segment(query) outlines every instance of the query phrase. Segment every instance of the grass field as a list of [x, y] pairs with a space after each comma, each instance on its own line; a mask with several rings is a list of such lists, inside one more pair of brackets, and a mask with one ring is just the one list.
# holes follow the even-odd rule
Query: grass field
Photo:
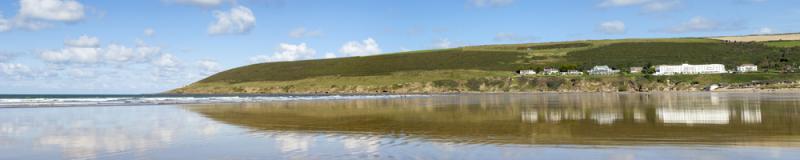
[[800, 41], [770, 41], [768, 42], [762, 42], [765, 44], [772, 47], [780, 47], [784, 48], [795, 47], [800, 47]]
[[[573, 63], [579, 65], [581, 69], [588, 69], [596, 65], [607, 65], [619, 68], [625, 68], [635, 66], [640, 66], [664, 64], [679, 64], [683, 63], [700, 64], [707, 64], [711, 63], [720, 64], [724, 64], [730, 68], [737, 65], [750, 63], [755, 64], [765, 59], [776, 58], [781, 56], [777, 50], [760, 44], [752, 43], [735, 44], [725, 43], [664, 43], [660, 42], [648, 43], [636, 42], [638, 43], [618, 43], [592, 49], [577, 51], [568, 53], [566, 63]], [[800, 60], [800, 54], [794, 54], [790, 55], [786, 55], [791, 60], [797, 61]]]

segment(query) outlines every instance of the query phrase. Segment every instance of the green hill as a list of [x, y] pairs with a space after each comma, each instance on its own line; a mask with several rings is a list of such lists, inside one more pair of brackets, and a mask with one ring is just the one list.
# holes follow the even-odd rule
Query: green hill
[[[715, 63], [724, 64], [730, 69], [737, 65], [748, 63], [756, 64], [763, 69], [786, 71], [786, 68], [797, 68], [796, 62], [800, 61], [800, 47], [774, 44], [793, 44], [797, 42], [734, 42], [703, 38], [672, 38], [668, 39], [639, 39], [605, 40], [499, 45], [473, 46], [449, 49], [417, 51], [359, 57], [254, 64], [225, 71], [211, 76], [186, 87], [170, 91], [174, 93], [331, 93], [394, 92], [398, 93], [413, 92], [474, 91], [513, 91], [513, 84], [504, 84], [501, 88], [488, 89], [492, 80], [512, 78], [515, 70], [554, 67], [554, 68], [587, 70], [596, 65], [608, 65], [615, 68], [623, 69], [634, 66], [645, 66], [662, 64], [701, 63]], [[591, 79], [591, 76], [583, 76], [576, 79]], [[503, 83], [519, 83], [513, 80]], [[604, 80], [609, 77], [599, 77]]]

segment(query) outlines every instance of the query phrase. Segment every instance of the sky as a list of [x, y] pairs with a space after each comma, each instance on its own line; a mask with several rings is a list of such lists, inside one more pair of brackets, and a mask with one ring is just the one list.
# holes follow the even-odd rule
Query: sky
[[237, 67], [255, 63], [372, 55], [424, 49], [449, 48], [470, 45], [564, 41], [595, 39], [683, 37], [762, 34], [800, 32], [800, 3], [793, 0], [509, 0], [288, 0], [6, 0], [0, 0], [0, 94], [134, 94], [157, 93], [186, 85], [218, 72]]

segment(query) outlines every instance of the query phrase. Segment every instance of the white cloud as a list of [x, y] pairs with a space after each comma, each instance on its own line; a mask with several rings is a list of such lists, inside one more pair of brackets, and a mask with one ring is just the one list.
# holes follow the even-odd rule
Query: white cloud
[[161, 54], [161, 48], [159, 47], [150, 46], [143, 44], [138, 45], [134, 49], [123, 45], [114, 44], [110, 44], [104, 49], [105, 53], [104, 58], [111, 62], [119, 62], [124, 63], [131, 62], [135, 63], [146, 62], [154, 56]]
[[377, 42], [372, 38], [368, 38], [360, 42], [356, 41], [351, 41], [346, 43], [340, 48], [339, 52], [340, 52], [347, 55], [348, 56], [365, 56], [379, 54], [382, 52]]
[[146, 28], [143, 32], [145, 36], [150, 37], [154, 36], [155, 34], [155, 30], [151, 28]]
[[16, 57], [16, 55], [11, 53], [0, 52], [0, 62], [6, 62], [10, 61]]
[[153, 64], [158, 67], [169, 68], [171, 68], [178, 67], [180, 63], [179, 62], [176, 57], [171, 54], [161, 54], [160, 56], [152, 61], [152, 65]]
[[0, 15], [0, 32], [4, 32], [9, 31], [13, 28], [12, 22], [10, 20], [6, 19], [5, 18], [2, 14], [1, 12]]
[[161, 54], [161, 48], [141, 43], [134, 47], [130, 47], [122, 45], [113, 44], [103, 47], [100, 46], [99, 38], [85, 35], [83, 35], [77, 39], [71, 40], [65, 40], [65, 47], [57, 50], [47, 50], [40, 53], [39, 58], [45, 62], [59, 64], [113, 64], [136, 63], [141, 63], [146, 62]]
[[277, 51], [270, 56], [264, 55], [255, 56], [250, 59], [252, 63], [274, 62], [281, 61], [292, 61], [309, 59], [313, 58], [316, 54], [316, 50], [307, 46], [306, 43], [303, 43], [296, 45], [284, 43], [281, 43], [276, 50]]
[[93, 78], [97, 76], [95, 70], [80, 68], [70, 68], [66, 70], [66, 74], [73, 78]]
[[0, 75], [4, 75], [5, 76], [0, 76], [0, 78], [4, 77], [8, 77], [14, 79], [20, 79], [29, 75], [29, 73], [30, 75], [32, 70], [27, 66], [22, 64], [12, 63], [0, 63]]
[[643, 4], [650, 1], [651, 0], [605, 0], [599, 4], [599, 6], [604, 7], [614, 7], [629, 6]]
[[71, 40], [67, 40], [65, 41], [65, 45], [73, 47], [95, 47], [99, 46], [99, 40], [97, 37], [93, 37], [85, 35], [83, 35], [78, 38], [79, 39]]
[[443, 38], [435, 41], [433, 45], [435, 49], [436, 48], [453, 48], [454, 46], [452, 42], [449, 39]]
[[63, 22], [70, 23], [79, 21], [83, 19], [85, 15], [84, 10], [84, 6], [80, 3], [74, 0], [20, 0], [20, 7], [17, 15], [12, 18], [5, 18], [0, 12], [0, 32], [5, 32], [10, 31], [16, 28], [28, 30], [39, 30], [53, 26], [52, 22]]
[[[48, 50], [38, 50], [35, 57], [45, 64], [37, 65], [25, 63], [12, 63], [15, 53], [0, 51], [0, 88], [0, 92], [16, 93], [18, 89], [27, 92], [51, 91], [77, 93], [95, 92], [100, 93], [117, 93], [126, 92], [151, 93], [163, 91], [184, 85], [200, 79], [221, 69], [216, 61], [208, 60], [194, 61], [191, 66], [185, 65], [177, 55], [163, 52], [161, 47], [148, 45], [138, 41], [136, 45], [104, 44], [99, 42], [83, 43], [95, 38], [90, 36], [82, 36], [83, 38], [65, 40], [63, 48]], [[76, 46], [67, 43], [81, 42]]]
[[67, 63], [71, 63], [92, 64], [101, 62], [101, 48], [94, 48], [72, 47], [68, 47], [60, 50], [45, 51], [40, 54], [40, 58], [46, 62], [66, 64]]
[[293, 38], [304, 38], [317, 37], [322, 36], [322, 31], [318, 30], [307, 30], [306, 28], [300, 27], [301, 28], [296, 28], [289, 32], [289, 36]]
[[206, 60], [201, 60], [197, 61], [197, 64], [200, 69], [202, 74], [206, 75], [210, 75], [220, 71], [221, 69], [220, 64], [217, 62], [212, 60], [204, 59]]
[[603, 22], [598, 26], [597, 31], [607, 34], [624, 34], [626, 31], [626, 27], [625, 23], [621, 21], [616, 20], [614, 21], [609, 21]]
[[716, 28], [719, 24], [717, 22], [707, 19], [703, 17], [694, 17], [686, 23], [676, 28], [676, 31], [681, 32], [689, 31], [693, 31], [708, 30]]
[[761, 28], [754, 33], [757, 34], [772, 34], [776, 32], [771, 28], [767, 27], [763, 27]]
[[324, 58], [329, 59], [335, 58], [339, 57], [334, 53], [329, 53], [331, 52], [327, 53], [324, 55]]
[[17, 16], [21, 18], [27, 18], [45, 20], [52, 21], [56, 21], [71, 22], [78, 21], [84, 18], [84, 6], [80, 3], [74, 0], [20, 0], [20, 8], [19, 12]]
[[205, 7], [210, 7], [217, 6], [223, 3], [226, 0], [163, 0], [166, 2], [172, 2], [180, 4], [192, 5], [196, 6]]
[[506, 6], [511, 4], [516, 0], [468, 0], [468, 4], [472, 5], [470, 6], [481, 7], [495, 7]]
[[16, 18], [11, 21], [11, 25], [12, 29], [17, 28], [31, 31], [35, 31], [43, 29], [52, 27], [53, 25], [54, 24], [45, 21], [37, 20], [33, 20], [20, 18]]
[[495, 41], [502, 42], [507, 42], [505, 41], [512, 42], [528, 42], [532, 41], [537, 38], [530, 36], [522, 36], [517, 34], [511, 33], [506, 33], [502, 32], [496, 34], [493, 40]]
[[733, 29], [738, 28], [736, 24], [725, 24], [712, 20], [703, 17], [697, 16], [699, 17], [694, 17], [687, 22], [679, 25], [668, 28], [665, 31], [668, 33], [677, 33], [698, 32], [705, 32], [722, 30]]
[[267, 55], [256, 55], [258, 56], [254, 56], [249, 59], [251, 63], [258, 63], [271, 62], [271, 57]]
[[603, 8], [620, 7], [639, 6], [645, 12], [649, 13], [669, 11], [677, 7], [681, 4], [681, 0], [603, 0], [598, 6]]
[[229, 12], [221, 11], [214, 11], [214, 16], [217, 20], [208, 27], [208, 33], [212, 35], [231, 34], [238, 34], [247, 33], [254, 28], [256, 23], [256, 19], [252, 12], [249, 8], [242, 6], [238, 6], [231, 8]]
[[658, 1], [654, 1], [643, 6], [643, 10], [646, 12], [662, 12], [671, 10], [675, 8], [680, 5], [681, 1], [677, 0], [660, 0]]

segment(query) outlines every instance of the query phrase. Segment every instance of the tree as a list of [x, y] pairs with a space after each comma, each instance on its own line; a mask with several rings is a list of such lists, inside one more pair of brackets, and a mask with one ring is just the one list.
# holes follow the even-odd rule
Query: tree
[[574, 64], [567, 64], [559, 66], [559, 70], [563, 72], [565, 72], [571, 70], [577, 70], [578, 66]]
[[534, 67], [534, 70], [537, 72], [542, 72], [544, 70], [543, 67], [539, 66], [535, 66], [537, 67]]
[[642, 73], [647, 75], [654, 74], [656, 71], [655, 67], [651, 64], [653, 63], [648, 62], [643, 68]]

